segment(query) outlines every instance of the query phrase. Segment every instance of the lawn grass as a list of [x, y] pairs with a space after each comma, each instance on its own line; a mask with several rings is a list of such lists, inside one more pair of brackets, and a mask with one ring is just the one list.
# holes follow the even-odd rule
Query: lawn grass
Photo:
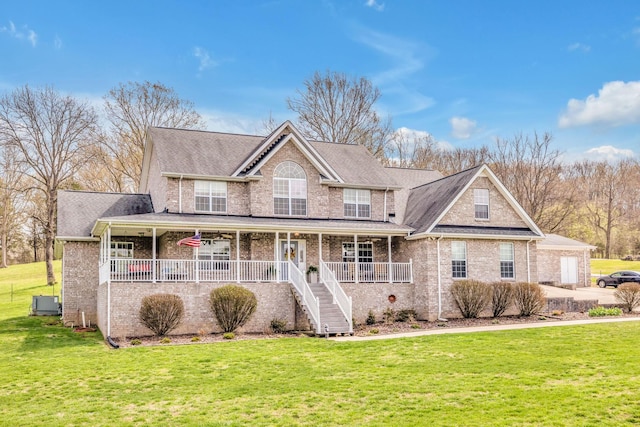
[[625, 261], [618, 259], [591, 259], [591, 266], [592, 274], [603, 275], [607, 275], [620, 270], [627, 270], [640, 271], [640, 261]]
[[313, 338], [241, 341], [178, 346], [136, 347], [114, 350], [105, 346], [99, 333], [76, 333], [55, 323], [56, 319], [6, 315], [0, 314], [0, 425], [58, 426], [227, 425], [321, 426], [326, 425], [384, 426], [423, 425], [446, 426], [548, 426], [618, 425], [640, 423], [640, 408], [637, 403], [640, 364], [636, 347], [640, 339], [640, 322], [630, 322], [468, 334], [434, 335], [417, 338], [359, 342], [337, 342]]

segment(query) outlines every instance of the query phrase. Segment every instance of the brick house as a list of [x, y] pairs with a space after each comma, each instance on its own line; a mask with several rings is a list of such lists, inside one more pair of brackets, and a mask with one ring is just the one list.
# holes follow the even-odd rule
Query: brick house
[[[420, 319], [432, 320], [460, 315], [448, 291], [453, 281], [464, 278], [537, 282], [544, 273], [539, 271], [539, 245], [546, 237], [485, 164], [447, 177], [435, 171], [383, 167], [363, 146], [309, 141], [288, 121], [266, 137], [151, 127], [145, 149], [139, 194], [61, 191], [58, 196], [58, 240], [63, 242], [63, 320], [78, 323], [82, 313], [108, 337], [146, 336], [150, 332], [136, 319], [142, 297], [162, 292], [179, 295], [185, 303], [185, 319], [175, 334], [218, 331], [207, 300], [212, 289], [233, 282], [252, 290], [258, 298], [258, 310], [243, 330], [263, 332], [274, 318], [285, 320], [289, 328], [338, 333], [352, 332], [352, 321], [363, 322], [370, 310], [380, 318], [386, 308], [415, 310]], [[200, 247], [176, 244], [189, 236], [200, 236]], [[576, 268], [576, 275], [587, 275], [587, 268]], [[567, 252], [546, 249], [553, 257]]]

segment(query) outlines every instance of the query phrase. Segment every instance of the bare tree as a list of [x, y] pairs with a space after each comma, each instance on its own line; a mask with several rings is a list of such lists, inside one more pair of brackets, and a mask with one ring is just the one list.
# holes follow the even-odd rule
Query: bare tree
[[0, 268], [6, 268], [8, 265], [8, 256], [9, 244], [13, 237], [19, 234], [19, 226], [25, 199], [25, 195], [26, 183], [24, 177], [24, 165], [20, 162], [18, 150], [12, 145], [6, 144], [0, 144], [0, 245], [2, 249], [2, 258], [0, 262]]
[[638, 185], [638, 162], [628, 159], [614, 163], [585, 161], [575, 165], [578, 174], [580, 193], [583, 198], [583, 202], [588, 214], [589, 222], [598, 230], [603, 233], [605, 242], [604, 256], [609, 259], [612, 255], [613, 239], [613, 231], [624, 223], [625, 218], [630, 218], [629, 214], [636, 208], [640, 202], [637, 198], [632, 197], [634, 188]]
[[51, 285], [55, 282], [52, 262], [54, 255], [53, 249], [56, 227], [57, 192], [65, 182], [71, 179], [84, 161], [83, 149], [91, 141], [96, 130], [97, 117], [92, 108], [70, 96], [63, 96], [50, 87], [35, 89], [24, 86], [0, 98], [0, 137], [9, 145], [16, 148], [20, 155], [20, 161], [26, 166], [26, 174], [34, 181], [34, 189], [42, 194], [44, 201], [45, 214], [42, 222], [45, 238], [45, 257], [47, 269], [47, 283]]
[[105, 98], [106, 117], [111, 126], [110, 132], [102, 136], [104, 144], [120, 174], [126, 177], [125, 187], [129, 190], [137, 189], [141, 172], [143, 154], [148, 128], [152, 126], [204, 129], [205, 125], [200, 115], [195, 111], [191, 102], [178, 97], [174, 90], [158, 82], [154, 83], [146, 81], [144, 83], [134, 82], [119, 85], [109, 91]]
[[496, 139], [496, 148], [488, 154], [492, 169], [529, 215], [544, 231], [551, 232], [557, 230], [574, 209], [575, 193], [575, 187], [566, 185], [567, 170], [561, 162], [561, 151], [551, 149], [552, 135], [545, 132], [541, 137], [535, 132], [532, 138], [519, 134], [510, 139]]
[[375, 110], [373, 105], [380, 99], [380, 91], [366, 78], [349, 78], [346, 74], [328, 71], [324, 74], [315, 73], [312, 78], [308, 79], [303, 82], [305, 90], [297, 90], [297, 97], [287, 99], [288, 108], [298, 114], [298, 125], [305, 136], [310, 139], [322, 141], [364, 145], [377, 158], [382, 159], [385, 155], [385, 150], [387, 143], [393, 132], [390, 118], [382, 119]]

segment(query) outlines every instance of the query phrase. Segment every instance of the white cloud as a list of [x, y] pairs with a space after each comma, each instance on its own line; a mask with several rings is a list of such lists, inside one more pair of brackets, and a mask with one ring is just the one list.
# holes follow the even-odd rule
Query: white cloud
[[464, 117], [452, 117], [449, 121], [451, 125], [452, 129], [452, 136], [458, 139], [467, 139], [471, 137], [475, 132], [477, 128], [477, 122]]
[[569, 100], [566, 111], [560, 116], [558, 124], [562, 128], [598, 124], [608, 126], [618, 126], [628, 124], [640, 123], [640, 81], [634, 81], [626, 83], [621, 81], [612, 81], [604, 84], [596, 96], [591, 94], [584, 100], [573, 99]]
[[384, 3], [377, 3], [376, 0], [367, 0], [365, 4], [367, 6], [372, 8], [377, 11], [383, 11], [385, 6]]
[[570, 51], [581, 51], [585, 53], [589, 52], [592, 48], [588, 45], [577, 42], [568, 46], [567, 49]]
[[586, 151], [587, 156], [591, 160], [603, 160], [612, 161], [619, 160], [625, 158], [630, 158], [634, 157], [634, 152], [629, 149], [620, 149], [610, 145], [605, 145], [599, 147], [593, 148]]
[[34, 48], [36, 46], [38, 37], [34, 30], [30, 30], [25, 24], [22, 28], [22, 30], [18, 29], [12, 21], [9, 21], [9, 25], [0, 27], [0, 33], [5, 33], [14, 38], [21, 40], [28, 40]]
[[428, 132], [409, 128], [405, 127], [401, 127], [395, 130], [395, 134], [400, 135], [404, 141], [414, 142], [425, 139], [433, 139], [436, 143], [439, 149], [444, 150], [453, 150], [454, 146], [446, 141], [437, 141], [433, 135]]
[[198, 70], [203, 71], [208, 68], [216, 66], [217, 64], [210, 56], [210, 54], [204, 49], [200, 47], [195, 47], [193, 50], [193, 54], [199, 61], [199, 66]]
[[54, 45], [55, 49], [61, 49], [63, 45], [62, 40], [57, 34], [54, 40]]

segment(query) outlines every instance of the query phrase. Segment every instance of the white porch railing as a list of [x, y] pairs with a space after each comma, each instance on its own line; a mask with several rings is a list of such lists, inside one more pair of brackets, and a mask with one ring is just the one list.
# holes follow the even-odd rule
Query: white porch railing
[[339, 284], [335, 274], [330, 269], [325, 262], [321, 260], [320, 263], [320, 274], [321, 280], [329, 290], [333, 296], [334, 301], [339, 307], [347, 320], [349, 327], [349, 333], [353, 333], [352, 308], [352, 298], [345, 293], [343, 289]]
[[301, 299], [301, 303], [306, 309], [312, 321], [315, 325], [317, 334], [321, 334], [320, 311], [319, 299], [315, 297], [308, 284], [303, 273], [302, 273], [292, 261], [288, 261], [288, 276]]
[[[106, 282], [110, 275], [111, 281], [136, 282], [146, 282], [150, 281], [165, 282], [169, 281], [204, 282], [285, 282], [288, 278], [288, 272], [287, 261], [257, 261], [245, 260], [237, 261], [207, 260], [127, 259], [112, 259], [111, 261], [100, 266], [100, 283]], [[384, 262], [364, 263], [323, 262], [328, 270], [332, 273], [338, 283], [356, 282], [361, 283], [413, 283], [412, 263], [388, 263]]]
[[362, 262], [357, 263], [353, 262], [326, 262], [327, 267], [335, 276], [338, 282], [389, 283], [413, 283], [412, 265], [412, 261], [405, 263], [371, 262], [366, 263]]
[[108, 263], [104, 263], [100, 268], [100, 279], [102, 284], [110, 273], [112, 281], [135, 282], [143, 282], [154, 281], [165, 282], [169, 281], [208, 282], [278, 282], [287, 280], [287, 261], [250, 261], [190, 260], [174, 260], [160, 259], [156, 260], [142, 259], [113, 259]]

